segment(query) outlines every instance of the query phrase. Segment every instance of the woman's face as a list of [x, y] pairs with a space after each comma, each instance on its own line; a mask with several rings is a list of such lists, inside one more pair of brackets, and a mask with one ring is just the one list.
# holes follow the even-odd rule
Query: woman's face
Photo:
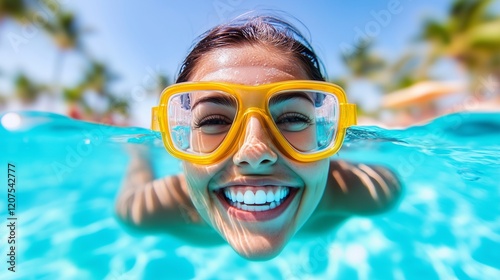
[[[310, 216], [321, 199], [325, 187], [329, 163], [328, 159], [310, 163], [300, 163], [284, 156], [274, 144], [264, 123], [258, 117], [250, 117], [247, 124], [243, 142], [234, 154], [228, 154], [223, 161], [210, 165], [199, 165], [184, 161], [184, 170], [188, 185], [189, 192], [195, 206], [203, 218], [216, 229], [239, 254], [250, 259], [269, 259], [279, 254], [287, 242], [299, 229]], [[248, 85], [257, 85], [289, 80], [306, 80], [310, 77], [299, 67], [297, 62], [273, 48], [258, 46], [243, 45], [238, 47], [220, 49], [207, 54], [197, 64], [189, 81], [209, 81], [224, 82]], [[244, 202], [237, 205], [230, 202], [231, 197], [243, 196]], [[265, 195], [266, 203], [262, 204]]]

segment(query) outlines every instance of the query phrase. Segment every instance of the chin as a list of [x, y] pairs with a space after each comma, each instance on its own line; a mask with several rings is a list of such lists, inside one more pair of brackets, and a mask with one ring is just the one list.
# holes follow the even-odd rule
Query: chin
[[297, 229], [297, 220], [301, 220], [302, 211], [300, 209], [301, 200], [303, 193], [303, 189], [295, 188], [288, 192], [283, 192], [281, 198], [276, 206], [264, 211], [251, 211], [242, 209], [230, 201], [219, 191], [215, 192], [211, 198], [213, 205], [209, 215], [212, 225], [238, 254], [244, 258], [253, 261], [265, 261], [273, 258], [280, 254]]
[[240, 247], [240, 245], [234, 246], [230, 244], [235, 251], [242, 257], [248, 260], [253, 261], [266, 261], [274, 258], [280, 254], [284, 247], [284, 244], [265, 244], [269, 246], [258, 246], [250, 244], [244, 248]]

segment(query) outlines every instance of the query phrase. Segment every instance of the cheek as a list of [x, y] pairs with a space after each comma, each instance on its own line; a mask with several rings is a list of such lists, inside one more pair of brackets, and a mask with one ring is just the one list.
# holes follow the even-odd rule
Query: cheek
[[207, 168], [203, 166], [197, 165], [196, 165], [186, 162], [183, 163], [184, 172], [188, 185], [189, 190], [191, 191], [199, 189], [206, 189], [207, 184], [210, 179], [209, 173]]
[[184, 175], [186, 179], [187, 183], [187, 187], [192, 200], [196, 207], [197, 206], [205, 205], [207, 204], [209, 188], [210, 181], [225, 167], [221, 164], [211, 165], [210, 166], [198, 165], [187, 162], [183, 162]]
[[209, 185], [214, 178], [220, 174], [220, 171], [224, 169], [225, 165], [221, 164], [212, 165], [208, 166], [192, 164], [188, 162], [183, 162], [184, 175], [187, 183], [187, 187], [189, 195], [194, 206], [204, 221], [213, 226], [216, 219], [214, 216], [216, 213], [213, 207], [213, 203], [209, 194]]
[[291, 142], [292, 144], [297, 150], [306, 152], [314, 149], [318, 147], [317, 143], [316, 130], [317, 129], [308, 128], [299, 133], [288, 133], [286, 132], [282, 133], [290, 144]]
[[325, 159], [318, 162], [303, 164], [298, 166], [294, 166], [295, 171], [304, 181], [309, 198], [320, 200], [325, 187], [328, 175], [329, 165], [329, 159]]
[[208, 221], [209, 198], [208, 193], [208, 184], [211, 178], [207, 169], [202, 166], [192, 164], [184, 162], [183, 167], [189, 195], [194, 206], [205, 221]]

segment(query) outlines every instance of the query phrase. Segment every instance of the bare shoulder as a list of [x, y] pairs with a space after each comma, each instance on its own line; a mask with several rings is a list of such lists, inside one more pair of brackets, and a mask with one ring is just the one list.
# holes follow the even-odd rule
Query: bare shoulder
[[402, 185], [396, 173], [389, 168], [379, 165], [373, 165], [358, 163], [355, 164], [344, 161], [335, 161], [331, 160], [328, 179], [324, 194], [317, 209], [318, 214], [334, 216], [369, 215], [382, 213], [396, 206], [400, 199], [402, 191]]
[[[116, 213], [121, 222], [130, 229], [134, 231], [157, 233], [166, 233], [198, 245], [212, 245], [221, 243], [223, 240], [200, 216], [194, 206], [188, 193], [185, 179], [183, 175], [179, 174], [162, 178], [132, 187], [124, 185], [124, 189], [117, 199], [116, 208]], [[206, 238], [199, 239], [200, 234], [203, 234]]]
[[351, 216], [362, 216], [378, 214], [385, 212], [395, 207], [400, 200], [402, 189], [402, 185], [396, 173], [386, 167], [378, 165], [357, 164], [349, 163], [345, 161], [331, 161], [328, 178], [324, 193], [320, 202], [311, 217], [300, 231], [300, 235], [315, 234], [329, 231], [343, 223]]

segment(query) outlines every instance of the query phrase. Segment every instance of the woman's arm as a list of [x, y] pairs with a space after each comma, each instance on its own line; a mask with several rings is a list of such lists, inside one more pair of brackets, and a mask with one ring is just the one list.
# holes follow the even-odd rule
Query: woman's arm
[[329, 171], [329, 175], [325, 192], [318, 208], [323, 213], [343, 215], [366, 215], [375, 214], [387, 211], [396, 205], [399, 201], [402, 189], [401, 184], [395, 173], [386, 167], [375, 165], [357, 164], [353, 164], [343, 161], [331, 161]]
[[[186, 182], [183, 175], [176, 175], [153, 180], [152, 170], [148, 159], [144, 152], [134, 150], [132, 153], [132, 158], [121, 190], [117, 198], [115, 208], [116, 214], [119, 220], [130, 229], [151, 232], [164, 232], [201, 245], [210, 245], [221, 242], [222, 238], [210, 227], [201, 219], [190, 198], [186, 186]], [[199, 239], [200, 234], [204, 234], [208, 238]]]

